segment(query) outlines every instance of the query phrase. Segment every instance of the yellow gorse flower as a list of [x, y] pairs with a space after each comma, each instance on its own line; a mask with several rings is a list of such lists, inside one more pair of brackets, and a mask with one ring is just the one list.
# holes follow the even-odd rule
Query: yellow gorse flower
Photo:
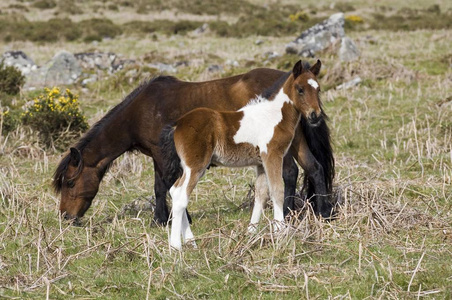
[[[86, 120], [80, 112], [78, 98], [78, 96], [72, 93], [69, 89], [65, 89], [64, 95], [58, 87], [54, 87], [52, 88], [45, 88], [44, 93], [33, 99], [33, 103], [26, 110], [22, 115], [22, 117], [30, 119], [28, 122], [34, 122], [29, 118], [35, 116], [36, 120], [35, 122], [41, 122], [43, 119], [46, 122], [52, 122], [59, 123], [62, 127], [74, 124], [76, 126], [80, 126], [86, 130], [87, 126]], [[40, 117], [42, 120], [38, 121]]]
[[350, 15], [345, 17], [345, 20], [355, 23], [363, 23], [364, 21], [362, 17], [355, 15]]

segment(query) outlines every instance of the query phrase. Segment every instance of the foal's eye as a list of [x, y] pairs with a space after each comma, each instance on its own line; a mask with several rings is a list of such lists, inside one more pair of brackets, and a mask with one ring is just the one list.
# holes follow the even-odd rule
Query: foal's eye
[[304, 89], [302, 87], [298, 87], [296, 88], [298, 93], [301, 95], [305, 94], [304, 93]]
[[74, 181], [73, 180], [69, 180], [67, 181], [67, 185], [69, 188], [73, 188], [75, 185]]

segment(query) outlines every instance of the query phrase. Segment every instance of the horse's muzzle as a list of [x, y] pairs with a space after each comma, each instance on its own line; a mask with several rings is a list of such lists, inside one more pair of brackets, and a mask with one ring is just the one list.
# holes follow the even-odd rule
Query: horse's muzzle
[[71, 225], [76, 226], [81, 226], [80, 218], [72, 216], [66, 213], [64, 213], [64, 220], [69, 222]]
[[311, 114], [307, 117], [309, 125], [314, 127], [319, 126], [322, 120], [322, 117], [317, 115], [315, 112], [311, 112]]

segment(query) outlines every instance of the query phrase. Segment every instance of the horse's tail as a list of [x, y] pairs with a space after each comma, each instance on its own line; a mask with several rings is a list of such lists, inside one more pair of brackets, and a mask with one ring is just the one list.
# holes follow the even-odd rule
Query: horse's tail
[[175, 128], [170, 125], [166, 125], [161, 132], [159, 144], [162, 152], [163, 160], [163, 180], [165, 184], [168, 188], [172, 186], [175, 182], [182, 174], [183, 171], [180, 163], [181, 161], [177, 153], [174, 141], [174, 132]]
[[[331, 142], [330, 130], [326, 122], [329, 118], [324, 114], [320, 125], [315, 127], [310, 126], [307, 121], [302, 116], [301, 121], [301, 125], [309, 148], [313, 155], [323, 168], [324, 174], [324, 179], [326, 186], [327, 194], [332, 195], [333, 181], [335, 173], [335, 164]], [[303, 183], [303, 188], [306, 192], [308, 198], [314, 195], [314, 185], [309, 181], [307, 176], [305, 175]]]

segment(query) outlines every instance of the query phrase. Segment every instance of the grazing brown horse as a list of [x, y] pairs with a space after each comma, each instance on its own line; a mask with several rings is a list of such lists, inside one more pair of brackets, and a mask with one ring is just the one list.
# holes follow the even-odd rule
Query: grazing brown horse
[[[191, 192], [211, 164], [232, 167], [257, 166], [256, 198], [250, 225], [250, 230], [258, 222], [264, 207], [268, 190], [274, 207], [274, 219], [278, 228], [284, 223], [283, 204], [284, 200], [283, 159], [290, 147], [302, 114], [306, 118], [320, 117], [322, 113], [319, 98], [320, 87], [316, 77], [320, 71], [321, 63], [318, 59], [316, 64], [309, 69], [304, 68], [301, 60], [295, 64], [292, 71], [283, 77], [270, 93], [270, 97], [259, 96], [251, 100], [248, 105], [234, 112], [221, 112], [207, 108], [198, 108], [191, 111], [175, 122], [174, 126], [169, 125], [162, 131], [161, 144], [166, 157], [168, 177], [179, 177], [171, 188], [170, 193], [173, 201], [172, 210], [172, 223], [170, 241], [171, 246], [177, 249], [181, 249], [181, 235], [184, 242], [190, 241], [194, 242], [188, 219], [185, 212]], [[320, 211], [324, 211], [325, 201], [318, 204]]]
[[[162, 152], [159, 145], [160, 132], [164, 126], [173, 122], [192, 109], [202, 107], [225, 111], [234, 111], [246, 105], [248, 100], [263, 92], [285, 74], [281, 71], [263, 68], [259, 68], [244, 74], [226, 78], [204, 82], [184, 82], [168, 76], [161, 76], [142, 84], [111, 110], [87, 132], [63, 158], [55, 171], [53, 185], [56, 192], [61, 194], [60, 211], [68, 219], [78, 219], [88, 210], [98, 190], [100, 182], [113, 161], [125, 152], [136, 150], [154, 158], [156, 207], [154, 219], [160, 223], [166, 223], [169, 215], [166, 200], [166, 194], [172, 183], [170, 179], [165, 183], [162, 172], [163, 167]], [[330, 207], [320, 211], [316, 204], [320, 198], [326, 199], [331, 192], [332, 182], [334, 175], [334, 164], [328, 127], [325, 121], [326, 117], [322, 111], [321, 115], [314, 114], [301, 118], [290, 154], [284, 160], [284, 179], [286, 191], [285, 213], [293, 207], [293, 198], [298, 172], [293, 156], [305, 171], [304, 186], [308, 198], [317, 199], [313, 203], [315, 211], [326, 217], [331, 213]]]

